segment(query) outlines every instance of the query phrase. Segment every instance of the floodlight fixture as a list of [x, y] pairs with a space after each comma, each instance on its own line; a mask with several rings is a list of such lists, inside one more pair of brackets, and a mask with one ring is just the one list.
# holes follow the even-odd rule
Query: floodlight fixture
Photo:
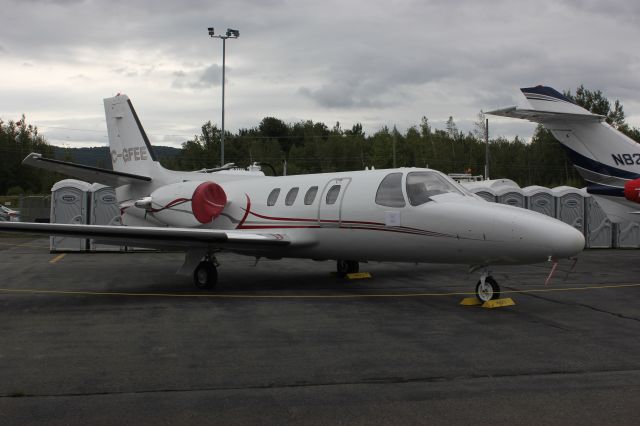
[[209, 27], [208, 29], [208, 33], [210, 37], [213, 37], [214, 35], [214, 29], [213, 27]]
[[226, 36], [230, 38], [238, 38], [239, 36], [239, 30], [231, 29], [227, 29]]

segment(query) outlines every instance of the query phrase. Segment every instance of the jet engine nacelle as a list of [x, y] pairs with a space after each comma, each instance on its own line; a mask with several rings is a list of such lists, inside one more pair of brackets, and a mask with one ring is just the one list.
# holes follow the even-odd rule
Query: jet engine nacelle
[[624, 192], [625, 198], [631, 201], [636, 203], [640, 203], [640, 177], [638, 179], [627, 181], [624, 187]]
[[227, 203], [227, 195], [221, 186], [213, 182], [188, 181], [164, 186], [154, 191], [150, 196], [136, 202], [136, 207], [143, 208], [156, 219], [170, 226], [181, 227], [196, 227], [210, 222], [220, 215]]

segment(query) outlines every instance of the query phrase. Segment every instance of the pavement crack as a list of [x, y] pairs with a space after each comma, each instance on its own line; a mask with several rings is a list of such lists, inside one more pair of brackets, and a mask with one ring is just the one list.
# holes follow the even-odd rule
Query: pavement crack
[[[609, 311], [605, 309], [598, 308], [594, 306], [582, 303], [572, 302], [568, 302], [552, 299], [538, 294], [528, 293], [521, 293], [523, 295], [566, 306], [576, 306], [586, 308], [597, 312], [611, 315], [619, 318], [633, 321], [640, 322], [640, 318], [633, 317], [624, 315], [619, 313]], [[517, 289], [505, 286], [506, 289], [517, 291]]]
[[221, 386], [215, 387], [148, 389], [128, 391], [78, 392], [73, 392], [54, 394], [32, 394], [25, 392], [16, 392], [0, 395], [0, 399], [45, 398], [76, 397], [132, 395], [191, 392], [237, 391], [282, 389], [293, 388], [313, 388], [339, 386], [377, 385], [387, 385], [417, 383], [438, 383], [460, 381], [470, 381], [486, 379], [505, 379], [562, 376], [573, 376], [597, 374], [640, 373], [640, 369], [632, 368], [631, 369], [591, 370], [526, 372], [494, 374], [480, 374], [449, 376], [418, 377], [410, 378], [396, 376], [364, 378], [359, 380], [309, 383], [303, 381], [288, 383], [277, 383], [273, 382], [259, 385], [235, 386]]

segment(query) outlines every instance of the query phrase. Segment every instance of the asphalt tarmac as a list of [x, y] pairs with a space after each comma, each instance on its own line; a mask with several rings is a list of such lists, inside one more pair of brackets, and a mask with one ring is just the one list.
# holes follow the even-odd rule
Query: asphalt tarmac
[[214, 292], [195, 291], [189, 278], [173, 274], [183, 261], [180, 253], [122, 253], [49, 254], [47, 239], [0, 238], [0, 424], [453, 424], [637, 424], [640, 417], [640, 250], [592, 250], [582, 253], [572, 274], [564, 281], [570, 262], [562, 263], [548, 287], [543, 286], [551, 265], [498, 267], [493, 272], [505, 295], [514, 299], [516, 306], [493, 309], [459, 306], [461, 299], [472, 293], [479, 275], [460, 265], [380, 263], [362, 264], [360, 269], [372, 273], [373, 279], [347, 280], [330, 275], [336, 264], [303, 260], [259, 261], [230, 254], [220, 255], [219, 285]]

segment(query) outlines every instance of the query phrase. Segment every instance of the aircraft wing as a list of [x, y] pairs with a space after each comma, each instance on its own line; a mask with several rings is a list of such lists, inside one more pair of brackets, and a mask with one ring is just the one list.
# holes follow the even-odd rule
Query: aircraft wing
[[523, 109], [513, 106], [511, 107], [505, 108], [487, 112], [485, 113], [491, 115], [522, 119], [538, 123], [549, 123], [557, 120], [586, 121], [600, 122], [605, 120], [605, 116], [594, 114], [585, 114], [561, 112], [536, 110], [532, 109]]
[[261, 251], [277, 246], [285, 246], [291, 243], [290, 239], [285, 235], [281, 234], [259, 233], [230, 230], [196, 229], [188, 228], [148, 227], [61, 224], [14, 222], [0, 222], [0, 231], [22, 233], [88, 238], [92, 238], [101, 243], [116, 245], [122, 245], [170, 249], [182, 249], [200, 247], [208, 247], [247, 251]]
[[152, 180], [150, 177], [115, 171], [58, 160], [45, 158], [39, 153], [30, 153], [22, 162], [22, 164], [28, 165], [72, 176], [88, 182], [95, 182], [114, 187], [137, 182], [147, 182]]

